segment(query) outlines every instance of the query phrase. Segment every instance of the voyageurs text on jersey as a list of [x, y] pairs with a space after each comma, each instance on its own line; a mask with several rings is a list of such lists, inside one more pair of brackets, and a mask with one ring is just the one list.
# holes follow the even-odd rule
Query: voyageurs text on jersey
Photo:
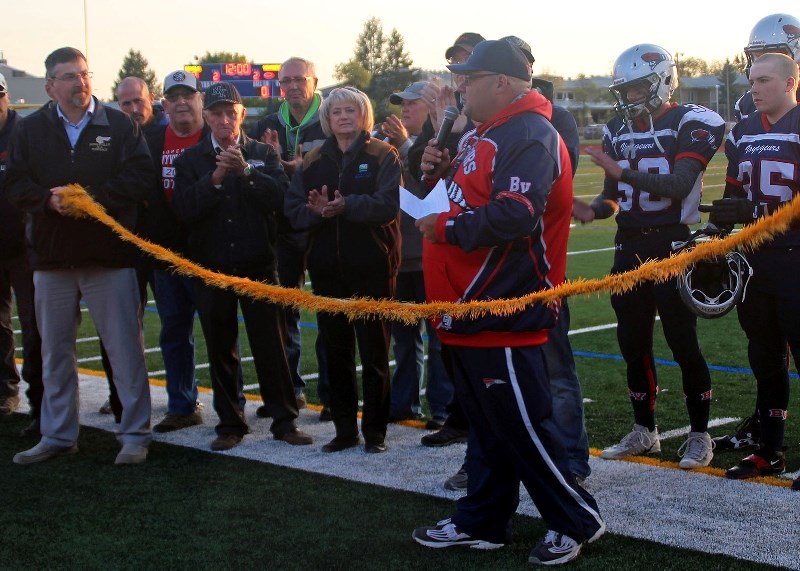
[[[724, 121], [718, 114], [702, 106], [691, 104], [679, 105], [673, 104], [666, 112], [654, 121], [652, 134], [649, 119], [636, 121], [632, 134], [621, 118], [616, 117], [608, 123], [608, 131], [603, 140], [603, 148], [623, 169], [658, 174], [672, 174], [676, 161], [684, 157], [696, 159], [705, 167], [723, 143], [724, 131]], [[606, 178], [603, 197], [618, 202], [620, 209], [616, 219], [619, 226], [625, 228], [658, 226], [676, 224], [693, 224], [700, 221], [698, 207], [701, 198], [703, 173], [701, 173], [688, 196], [682, 200], [660, 197], [626, 183]]]
[[[755, 112], [733, 128], [725, 143], [725, 151], [729, 161], [726, 182], [741, 188], [743, 192], [742, 196], [759, 205], [768, 205], [772, 211], [777, 204], [790, 202], [800, 190], [800, 104], [786, 114], [772, 126], [760, 112]], [[775, 238], [770, 245], [775, 247], [800, 246], [800, 222], [795, 221], [790, 231]]]

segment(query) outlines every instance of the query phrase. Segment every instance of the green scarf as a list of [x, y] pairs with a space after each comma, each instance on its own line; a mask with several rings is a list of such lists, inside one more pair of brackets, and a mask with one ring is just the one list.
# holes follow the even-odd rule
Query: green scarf
[[317, 115], [321, 102], [321, 94], [315, 93], [312, 99], [311, 105], [300, 123], [292, 128], [291, 123], [290, 107], [286, 101], [282, 103], [279, 110], [285, 126], [287, 145], [292, 147], [291, 150], [287, 149], [289, 160], [293, 159], [297, 154], [299, 143], [299, 132]]

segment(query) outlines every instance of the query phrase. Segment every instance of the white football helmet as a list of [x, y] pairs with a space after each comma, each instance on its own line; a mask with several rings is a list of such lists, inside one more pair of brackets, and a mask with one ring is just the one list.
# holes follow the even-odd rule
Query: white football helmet
[[[678, 84], [677, 67], [670, 53], [655, 44], [639, 44], [626, 50], [618, 57], [613, 66], [612, 83], [609, 89], [616, 99], [615, 110], [626, 122], [645, 113], [651, 114], [670, 98]], [[646, 86], [647, 95], [630, 102], [627, 97], [629, 90]]]
[[748, 43], [744, 50], [747, 59], [746, 72], [748, 76], [750, 68], [755, 60], [764, 53], [771, 52], [783, 53], [791, 57], [800, 65], [800, 20], [791, 15], [778, 13], [767, 16], [758, 21], [751, 31]]
[[719, 318], [727, 314], [743, 299], [749, 279], [752, 274], [752, 269], [745, 257], [741, 253], [733, 251], [721, 257], [704, 260], [690, 266], [677, 279], [679, 294], [684, 304], [697, 316], [709, 319]]

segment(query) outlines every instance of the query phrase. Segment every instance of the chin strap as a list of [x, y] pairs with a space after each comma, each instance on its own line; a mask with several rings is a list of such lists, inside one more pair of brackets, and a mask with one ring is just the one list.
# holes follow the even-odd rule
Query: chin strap
[[652, 114], [648, 114], [650, 123], [650, 133], [653, 137], [656, 145], [663, 154], [665, 151], [658, 138], [655, 131], [654, 125], [653, 118]]

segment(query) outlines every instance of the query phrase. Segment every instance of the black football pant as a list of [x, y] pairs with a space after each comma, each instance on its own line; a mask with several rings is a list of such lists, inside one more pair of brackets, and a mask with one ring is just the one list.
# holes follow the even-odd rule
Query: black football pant
[[[617, 336], [621, 352], [627, 366], [627, 379], [630, 399], [633, 406], [635, 423], [655, 430], [655, 404], [658, 386], [653, 349], [653, 341], [656, 313], [660, 316], [665, 338], [681, 370], [683, 386], [692, 432], [707, 432], [711, 393], [711, 384], [709, 370], [700, 350], [696, 330], [696, 316], [683, 304], [674, 279], [664, 283], [644, 282], [629, 292], [611, 295], [611, 302], [618, 320]], [[615, 239], [616, 251], [612, 273], [620, 273], [636, 268], [645, 260], [667, 258], [671, 252], [671, 242], [687, 240], [689, 228], [683, 224], [643, 229], [619, 229]]]
[[746, 256], [754, 271], [743, 300], [737, 307], [739, 321], [748, 339], [748, 358], [757, 383], [757, 394], [758, 412], [761, 422], [761, 445], [770, 451], [777, 451], [783, 448], [784, 425], [789, 401], [788, 347], [791, 351], [797, 369], [800, 356], [800, 248], [770, 248], [766, 247]]

